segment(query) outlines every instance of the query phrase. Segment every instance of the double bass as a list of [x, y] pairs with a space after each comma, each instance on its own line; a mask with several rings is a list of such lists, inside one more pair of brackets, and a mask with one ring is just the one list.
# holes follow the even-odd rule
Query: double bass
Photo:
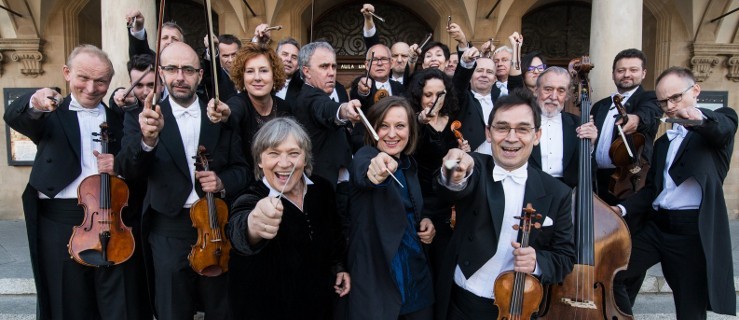
[[[543, 288], [539, 280], [534, 276], [528, 273], [522, 272], [511, 271], [502, 272], [494, 281], [495, 303], [499, 310], [498, 320], [516, 320], [531, 319], [532, 315], [538, 311], [543, 295]], [[528, 203], [521, 216], [515, 218], [521, 220], [520, 225], [514, 225], [513, 228], [521, 233], [521, 248], [529, 247], [529, 236], [532, 228], [541, 229], [541, 222], [533, 222], [533, 220], [541, 220], [542, 215], [537, 213], [530, 203]]]
[[[73, 232], [68, 244], [68, 251], [73, 260], [83, 265], [96, 267], [117, 265], [126, 261], [134, 254], [135, 242], [131, 228], [125, 225], [121, 215], [123, 208], [128, 205], [129, 190], [124, 180], [106, 173], [101, 173], [85, 177], [78, 187], [78, 205], [83, 207], [85, 212], [82, 225], [73, 227]], [[100, 133], [92, 133], [100, 138], [93, 140], [101, 143], [101, 153], [108, 153], [108, 144], [110, 140], [107, 123], [103, 121], [100, 125]]]
[[[581, 138], [579, 154], [579, 179], [574, 201], [574, 233], [577, 258], [572, 272], [564, 278], [562, 283], [551, 285], [547, 300], [542, 307], [543, 311], [538, 318], [555, 320], [564, 319], [633, 319], [633, 317], [622, 312], [616, 305], [613, 293], [613, 280], [617, 272], [627, 268], [631, 251], [631, 240], [628, 228], [619, 214], [614, 211], [602, 200], [593, 193], [591, 156], [590, 152], [591, 140]], [[588, 72], [594, 67], [586, 56], [572, 60], [569, 65], [581, 108], [581, 123], [589, 122], [590, 106]]]
[[[633, 194], [644, 186], [646, 181], [646, 175], [650, 167], [649, 161], [645, 155], [644, 150], [647, 142], [645, 137], [642, 133], [623, 134], [622, 131], [620, 136], [612, 142], [609, 151], [609, 155], [616, 168], [615, 172], [611, 175], [609, 185], [609, 192], [619, 200], [623, 200]], [[623, 99], [620, 95], [615, 95], [613, 98], [614, 105], [618, 112], [617, 117], [624, 120], [624, 126], [629, 119], [622, 103]]]
[[[188, 259], [193, 270], [197, 273], [204, 276], [213, 277], [218, 276], [228, 271], [228, 263], [230, 255], [231, 244], [225, 235], [225, 226], [228, 221], [228, 207], [223, 199], [215, 198], [212, 192], [207, 192], [204, 198], [200, 199], [193, 204], [190, 210], [190, 216], [193, 223], [193, 227], [197, 229], [198, 236], [196, 244], [192, 246]], [[204, 146], [199, 146], [198, 150], [196, 166], [201, 167], [205, 171], [209, 171], [209, 164]]]

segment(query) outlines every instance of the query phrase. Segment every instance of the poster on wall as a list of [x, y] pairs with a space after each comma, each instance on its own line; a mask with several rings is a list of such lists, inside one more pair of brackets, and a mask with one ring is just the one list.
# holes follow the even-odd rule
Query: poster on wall
[[[12, 166], [28, 166], [32, 165], [35, 158], [37, 149], [35, 144], [27, 137], [6, 125], [6, 132], [7, 152], [8, 164]], [[30, 92], [35, 92], [39, 88], [4, 88], [4, 104], [5, 108], [18, 98]]]

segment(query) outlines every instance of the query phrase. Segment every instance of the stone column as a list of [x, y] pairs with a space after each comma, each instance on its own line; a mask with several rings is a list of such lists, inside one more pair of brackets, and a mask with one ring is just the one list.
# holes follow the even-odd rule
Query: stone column
[[107, 105], [109, 97], [115, 88], [120, 87], [127, 87], [130, 83], [129, 77], [126, 66], [129, 59], [128, 52], [128, 30], [125, 25], [125, 17], [129, 10], [136, 8], [141, 11], [145, 19], [145, 26], [150, 47], [154, 48], [156, 33], [156, 2], [149, 0], [129, 0], [125, 1], [101, 1], [101, 26], [102, 48], [109, 56], [113, 64], [115, 70], [115, 74], [110, 85], [110, 89], [104, 100]]
[[[593, 91], [591, 99], [593, 103], [608, 96], [616, 90], [612, 78], [612, 66], [613, 60], [617, 53], [624, 49], [631, 48], [642, 49], [642, 22], [643, 0], [620, 0], [618, 1], [592, 1], [590, 44], [590, 58], [595, 67], [590, 73], [591, 84]], [[654, 72], [652, 69], [646, 72]]]

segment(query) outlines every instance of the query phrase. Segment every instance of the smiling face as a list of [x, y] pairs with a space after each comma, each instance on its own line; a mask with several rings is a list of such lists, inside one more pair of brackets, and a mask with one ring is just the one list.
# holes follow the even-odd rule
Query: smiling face
[[[534, 146], [538, 145], [541, 134], [541, 130], [534, 130], [535, 123], [534, 114], [528, 105], [523, 104], [519, 105], [514, 105], [497, 111], [493, 117], [492, 124], [486, 131], [486, 138], [491, 144], [492, 154], [496, 164], [509, 171], [512, 171], [524, 165], [528, 160]], [[530, 128], [529, 133], [525, 134], [520, 133], [521, 130], [496, 130], [496, 128]]]
[[64, 65], [63, 72], [65, 79], [69, 84], [72, 95], [77, 99], [81, 106], [89, 108], [97, 107], [107, 92], [109, 87], [112, 76], [112, 72], [107, 63], [100, 58], [90, 53], [82, 52], [76, 56], [69, 66]]
[[379, 141], [377, 143], [377, 147], [380, 151], [384, 152], [393, 157], [398, 157], [404, 150], [408, 143], [410, 132], [410, 128], [409, 121], [411, 121], [410, 116], [406, 113], [406, 109], [400, 106], [390, 107], [384, 118], [377, 128], [377, 133], [379, 137]]
[[635, 88], [641, 84], [646, 75], [646, 69], [642, 68], [644, 62], [640, 59], [635, 57], [633, 58], [623, 58], [617, 61], [613, 72], [612, 77], [618, 89], [619, 93], [624, 93]]
[[423, 58], [422, 69], [433, 68], [438, 69], [446, 66], [446, 58], [443, 49], [437, 46], [431, 48], [426, 52]]
[[263, 55], [259, 55], [245, 62], [243, 77], [245, 89], [250, 97], [259, 98], [264, 97], [270, 94], [274, 85], [272, 67], [267, 57]]
[[[302, 192], [302, 178], [305, 167], [305, 151], [301, 149], [295, 137], [291, 133], [284, 141], [275, 147], [268, 148], [261, 153], [258, 165], [271, 187], [277, 190], [284, 190], [284, 194], [291, 194], [297, 192]], [[295, 170], [290, 179], [288, 179], [293, 168], [295, 164]]]
[[471, 87], [474, 92], [485, 95], [491, 92], [492, 87], [495, 83], [495, 66], [492, 60], [487, 58], [481, 58], [477, 60], [477, 63], [471, 79]]
[[564, 108], [567, 97], [570, 80], [569, 75], [550, 72], [540, 75], [539, 84], [534, 91], [543, 116], [551, 118], [559, 114], [562, 110]]
[[532, 71], [525, 70], [524, 79], [525, 85], [532, 90], [535, 88], [537, 79], [543, 70], [539, 70], [543, 64], [542, 60], [538, 57], [533, 57], [531, 62], [530, 67], [534, 67]]

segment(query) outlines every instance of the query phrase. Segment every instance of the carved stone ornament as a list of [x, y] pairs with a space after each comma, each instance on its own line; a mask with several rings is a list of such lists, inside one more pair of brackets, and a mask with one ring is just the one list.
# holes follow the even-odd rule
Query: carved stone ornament
[[16, 51], [12, 53], [11, 58], [13, 61], [22, 63], [21, 73], [27, 76], [36, 77], [44, 73], [41, 67], [41, 60], [43, 59], [43, 55], [38, 51]]
[[713, 71], [713, 67], [719, 63], [719, 58], [716, 56], [694, 56], [690, 61], [695, 78], [697, 82], [701, 82], [706, 80], [710, 76]]
[[731, 56], [727, 61], [728, 71], [727, 78], [735, 82], [739, 82], [739, 56]]

